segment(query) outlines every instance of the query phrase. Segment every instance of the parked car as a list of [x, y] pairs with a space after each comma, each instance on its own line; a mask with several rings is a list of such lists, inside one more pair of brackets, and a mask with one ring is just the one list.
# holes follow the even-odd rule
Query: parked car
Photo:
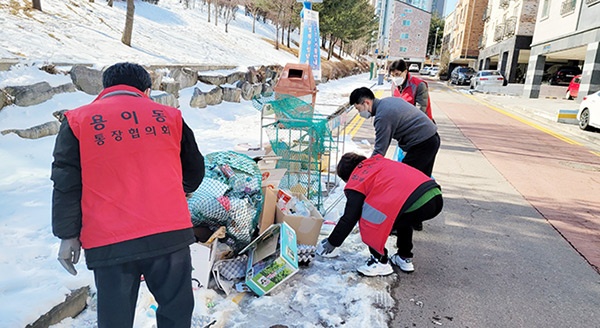
[[470, 89], [481, 90], [487, 87], [499, 87], [505, 85], [505, 79], [501, 72], [497, 70], [483, 70], [476, 73], [471, 79], [470, 84]]
[[419, 72], [420, 75], [429, 75], [429, 70], [433, 67], [431, 66], [424, 66]]
[[584, 130], [593, 130], [593, 128], [600, 128], [600, 91], [599, 91], [592, 94], [585, 96], [581, 102], [577, 116], [577, 118], [579, 121], [579, 127]]
[[475, 71], [473, 68], [469, 67], [463, 67], [459, 66], [459, 67], [454, 68], [453, 72], [452, 70], [450, 81], [452, 84], [456, 84], [460, 85], [465, 84], [470, 84], [471, 79], [474, 74], [475, 76]]
[[436, 67], [432, 67], [429, 71], [429, 75], [431, 76], [435, 76], [437, 75], [439, 71], [439, 67], [435, 66]]
[[549, 77], [549, 83], [552, 85], [565, 84], [570, 82], [576, 75], [580, 75], [582, 72], [580, 68], [576, 66], [562, 66], [554, 73]]
[[411, 72], [419, 72], [419, 65], [414, 63], [410, 65], [408, 69], [410, 73]]
[[581, 80], [581, 75], [575, 75], [577, 76], [573, 77], [568, 87], [566, 92], [565, 99], [571, 100], [577, 98], [580, 84]]

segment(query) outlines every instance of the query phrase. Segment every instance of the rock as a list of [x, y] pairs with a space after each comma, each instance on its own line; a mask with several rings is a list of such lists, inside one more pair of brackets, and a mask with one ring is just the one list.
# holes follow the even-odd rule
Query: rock
[[6, 106], [12, 105], [14, 102], [14, 97], [13, 97], [6, 91], [2, 89], [0, 89], [0, 109], [1, 109]]
[[268, 97], [273, 95], [274, 91], [272, 86], [268, 83], [264, 83], [262, 84], [261, 95], [267, 97]]
[[163, 74], [160, 73], [155, 71], [151, 71], [149, 72], [152, 82], [151, 90], [160, 90], [162, 84]]
[[173, 107], [178, 108], [179, 106], [178, 98], [173, 95], [173, 94], [168, 93], [164, 93], [159, 95], [153, 96], [151, 96], [151, 99], [156, 102], [161, 104]]
[[252, 84], [247, 81], [240, 81], [237, 83], [237, 87], [241, 90], [241, 97], [245, 100], [251, 100], [255, 93]]
[[64, 110], [59, 110], [52, 113], [53, 116], [60, 122], [64, 121], [65, 117], [64, 113], [68, 111], [68, 109], [62, 109]]
[[180, 87], [179, 82], [163, 82], [162, 81], [160, 90], [164, 91], [175, 96], [177, 98], [179, 97], [179, 93]]
[[227, 78], [221, 75], [205, 75], [199, 74], [198, 76], [198, 80], [204, 83], [205, 83], [217, 86], [227, 83]]
[[199, 108], [203, 108], [207, 107], [206, 99], [205, 95], [200, 89], [196, 87], [190, 100], [190, 107]]
[[196, 85], [198, 78], [198, 72], [194, 70], [186, 68], [176, 68], [171, 72], [171, 76], [175, 81], [179, 83], [179, 88], [182, 89], [190, 87]]
[[88, 94], [92, 95], [96, 95], [100, 93], [103, 89], [102, 80], [102, 72], [94, 69], [91, 69], [85, 66], [77, 65], [72, 67], [70, 74], [72, 80], [76, 87], [80, 90]]
[[223, 101], [231, 102], [235, 102], [239, 103], [240, 102], [241, 94], [241, 89], [240, 89], [236, 87], [223, 87]]
[[221, 87], [217, 87], [207, 92], [209, 93], [205, 93], [205, 96], [207, 105], [216, 105], [222, 103], [223, 99], [223, 91]]
[[255, 84], [259, 82], [260, 81], [260, 77], [258, 72], [254, 67], [250, 66], [246, 74], [246, 81], [247, 81], [252, 84]]
[[234, 72], [226, 77], [226, 83], [231, 84], [235, 84], [239, 81], [245, 81], [246, 77], [246, 73], [244, 72]]
[[13, 103], [19, 106], [24, 106], [22, 107], [30, 106], [42, 103], [52, 98], [55, 94], [67, 92], [73, 92], [77, 90], [74, 85], [70, 83], [53, 88], [46, 82], [40, 82], [35, 84], [27, 86], [21, 86], [7, 87], [3, 90], [13, 98]]
[[252, 85], [253, 93], [253, 97], [257, 97], [261, 95], [263, 87], [262, 84], [258, 83]]
[[56, 121], [51, 121], [46, 123], [42, 124], [26, 129], [12, 129], [4, 130], [0, 132], [3, 136], [9, 133], [16, 133], [19, 137], [27, 139], [36, 139], [41, 138], [46, 136], [55, 135], [59, 132], [60, 122]]

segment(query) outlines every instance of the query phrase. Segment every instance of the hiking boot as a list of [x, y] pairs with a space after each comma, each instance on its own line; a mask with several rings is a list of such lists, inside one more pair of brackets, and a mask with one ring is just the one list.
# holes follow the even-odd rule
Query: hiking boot
[[414, 223], [413, 226], [412, 224], [413, 230], [418, 231], [422, 231], [423, 229], [423, 223], [421, 222], [417, 222], [419, 223]]
[[389, 258], [389, 261], [393, 264], [399, 267], [401, 271], [408, 273], [410, 273], [414, 271], [414, 266], [412, 262], [412, 258], [403, 258], [398, 255], [399, 254], [394, 254], [393, 256]]
[[375, 257], [371, 256], [367, 262], [363, 265], [357, 268], [357, 271], [363, 275], [372, 277], [375, 276], [384, 276], [392, 274], [394, 272], [392, 267], [389, 262], [384, 264], [378, 261]]

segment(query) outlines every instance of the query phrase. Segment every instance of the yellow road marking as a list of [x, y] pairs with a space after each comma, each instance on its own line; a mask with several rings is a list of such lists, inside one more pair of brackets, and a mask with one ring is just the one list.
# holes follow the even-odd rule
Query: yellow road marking
[[357, 123], [359, 121], [360, 117], [359, 115], [355, 115], [353, 119], [347, 124], [345, 128], [347, 132], [348, 131], [352, 131]]
[[600, 152], [598, 151], [590, 151], [591, 153], [595, 155], [600, 157]]
[[358, 131], [361, 127], [365, 120], [365, 119], [357, 115], [359, 118], [359, 119], [356, 125], [350, 133], [350, 134], [353, 138], [354, 136]]
[[496, 111], [532, 127], [548, 134], [558, 139], [570, 144], [576, 145], [583, 146], [582, 144], [578, 142], [552, 131], [537, 124], [529, 121], [518, 116], [496, 107], [492, 105], [485, 101], [476, 98], [476, 97], [469, 95], [464, 95], [467, 97], [486, 106], [487, 107]]

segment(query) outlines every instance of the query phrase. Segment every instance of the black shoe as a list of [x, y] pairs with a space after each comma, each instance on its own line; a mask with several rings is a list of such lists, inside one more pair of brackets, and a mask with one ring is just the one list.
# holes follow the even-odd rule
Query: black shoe
[[419, 222], [412, 225], [412, 226], [415, 231], [422, 231], [423, 229], [423, 223], [421, 222]]

